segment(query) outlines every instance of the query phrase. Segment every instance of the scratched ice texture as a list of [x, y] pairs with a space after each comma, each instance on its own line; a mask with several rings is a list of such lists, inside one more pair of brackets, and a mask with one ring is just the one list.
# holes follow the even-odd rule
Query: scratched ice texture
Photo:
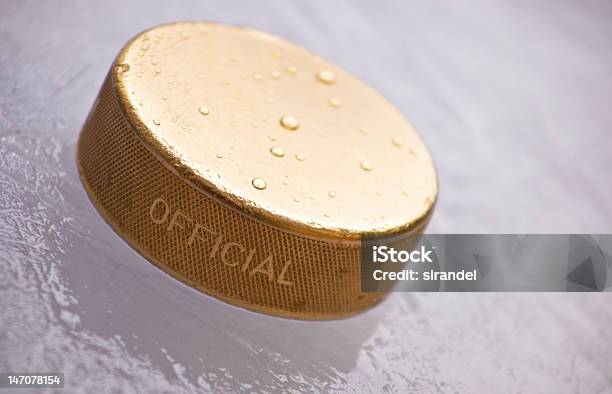
[[529, 2], [519, 3], [471, 2], [468, 8], [433, 2], [256, 2], [231, 7], [227, 2], [112, 2], [74, 2], [62, 9], [57, 2], [2, 2], [0, 14], [0, 372], [64, 372], [67, 392], [252, 392], [298, 391], [486, 393], [497, 392], [562, 393], [609, 393], [612, 389], [612, 310], [608, 294], [394, 294], [382, 305], [354, 318], [330, 322], [304, 322], [267, 317], [232, 307], [200, 294], [163, 274], [130, 249], [99, 217], [84, 194], [74, 164], [76, 137], [112, 57], [127, 38], [148, 26], [170, 20], [198, 18], [255, 26], [292, 39], [336, 61], [380, 89], [415, 123], [433, 152], [440, 175], [441, 198], [430, 229], [434, 232], [608, 232], [612, 230], [611, 145], [612, 52], [610, 46], [612, 12], [608, 2]]

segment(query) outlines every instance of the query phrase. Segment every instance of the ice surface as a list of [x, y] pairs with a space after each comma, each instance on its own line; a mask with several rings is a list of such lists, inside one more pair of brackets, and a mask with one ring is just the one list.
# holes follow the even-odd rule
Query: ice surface
[[304, 322], [273, 318], [235, 308], [198, 293], [167, 276], [140, 257], [100, 219], [81, 188], [74, 164], [74, 141], [59, 137], [33, 137], [11, 134], [0, 139], [0, 355], [0, 371], [60, 371], [66, 375], [66, 387], [74, 391], [158, 392], [307, 390], [467, 392], [494, 392], [501, 387], [541, 392], [563, 392], [570, 386], [585, 392], [599, 392], [610, 385], [611, 342], [604, 340], [612, 315], [605, 298], [597, 294], [396, 294], [376, 309], [351, 319], [329, 322]]

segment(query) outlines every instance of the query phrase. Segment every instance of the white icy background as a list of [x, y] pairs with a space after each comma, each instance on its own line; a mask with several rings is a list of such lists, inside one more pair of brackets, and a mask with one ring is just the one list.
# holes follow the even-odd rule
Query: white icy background
[[441, 198], [430, 229], [435, 232], [610, 232], [612, 228], [612, 95], [611, 6], [605, 2], [524, 2], [513, 5], [484, 2], [463, 7], [447, 3], [367, 2], [300, 2], [174, 2], [44, 2], [4, 1], [0, 8], [0, 371], [65, 372], [67, 392], [317, 391], [462, 392], [610, 392], [612, 388], [612, 311], [609, 294], [395, 294], [380, 307], [354, 318], [331, 322], [302, 322], [257, 315], [222, 303], [194, 291], [160, 272], [129, 248], [97, 215], [80, 186], [74, 163], [75, 138], [113, 56], [130, 36], [151, 25], [171, 20], [199, 18], [254, 26], [283, 36], [323, 54], [377, 87], [413, 121], [430, 147], [440, 173]]

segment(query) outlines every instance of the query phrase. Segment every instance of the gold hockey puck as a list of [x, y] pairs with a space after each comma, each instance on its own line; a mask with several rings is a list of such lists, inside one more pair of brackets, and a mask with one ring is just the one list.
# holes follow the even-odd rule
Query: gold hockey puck
[[384, 298], [384, 294], [360, 291], [360, 248], [363, 237], [421, 233], [433, 209], [437, 194], [437, 179], [430, 155], [416, 132], [400, 113], [374, 90], [332, 63], [284, 40], [256, 30], [208, 23], [182, 22], [155, 27], [135, 37], [121, 50], [105, 81], [81, 133], [77, 153], [81, 179], [99, 212], [121, 237], [156, 266], [196, 289], [235, 305], [280, 316], [307, 319], [340, 318], [364, 310]]

